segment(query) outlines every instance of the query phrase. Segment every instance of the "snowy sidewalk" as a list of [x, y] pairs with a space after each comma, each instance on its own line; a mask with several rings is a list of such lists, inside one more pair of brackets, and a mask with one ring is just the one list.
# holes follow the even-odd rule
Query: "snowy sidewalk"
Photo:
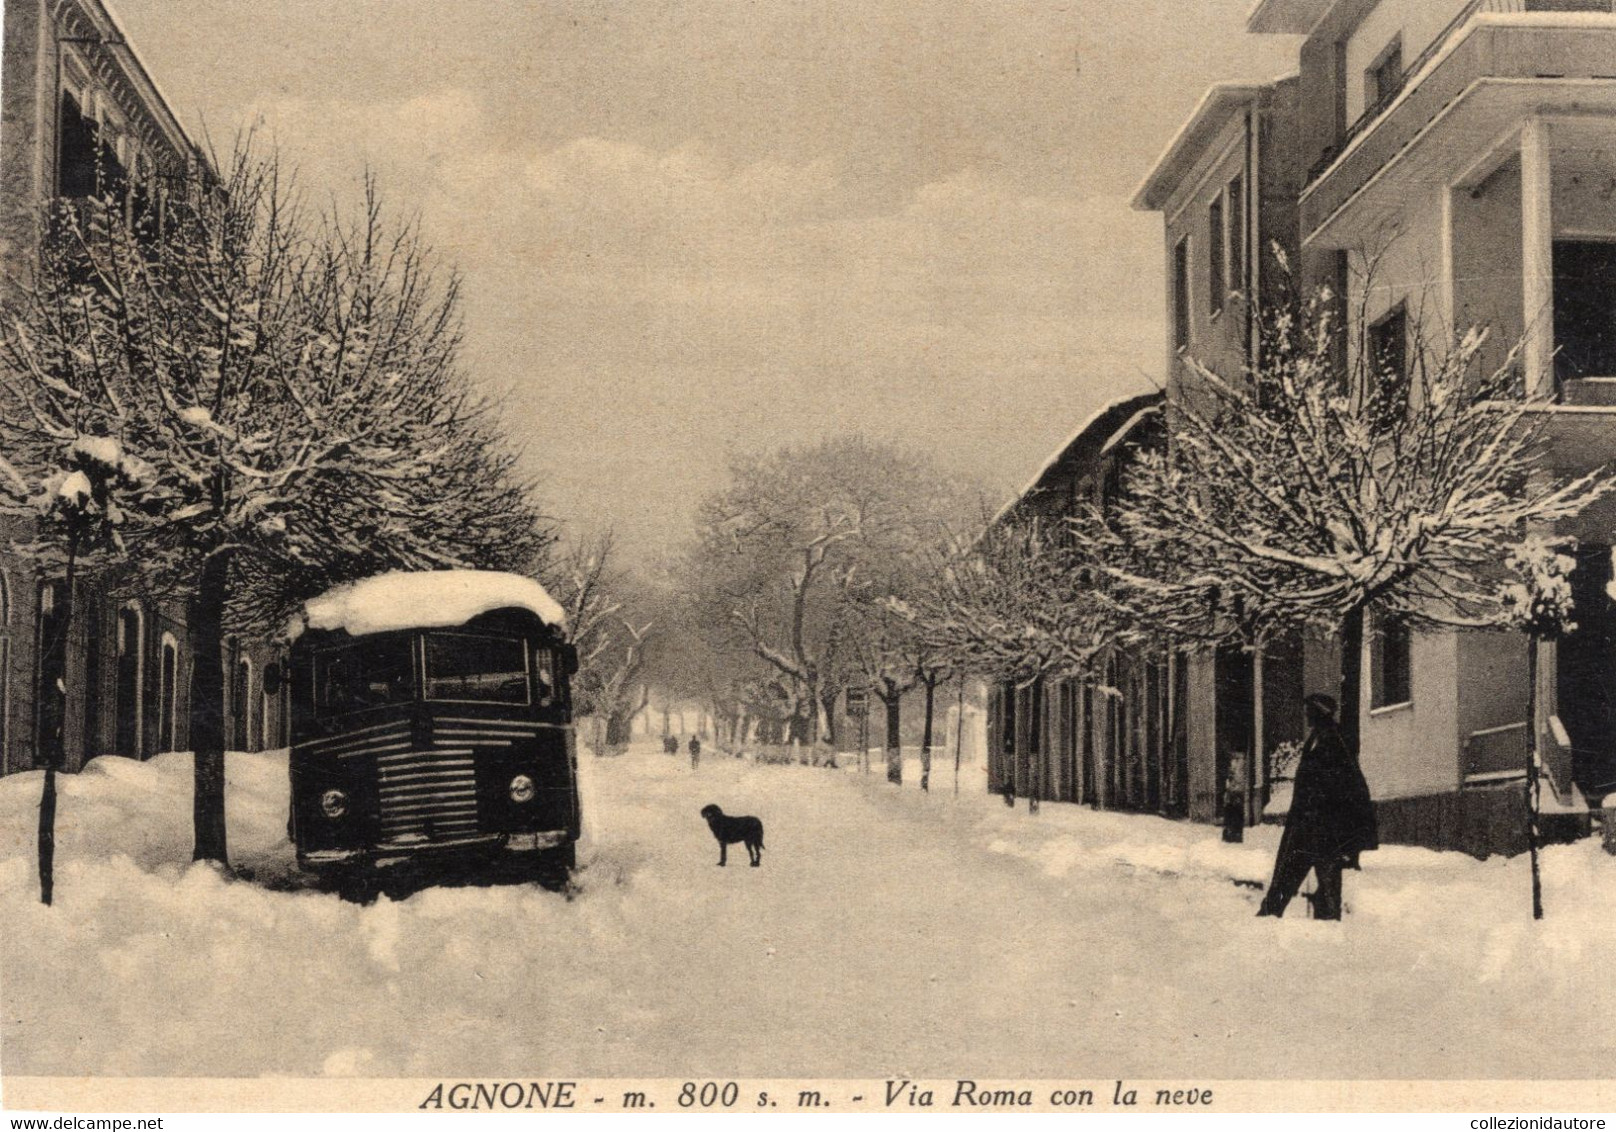
[[[1548, 922], [1530, 921], [1525, 864], [1398, 849], [1377, 851], [1347, 881], [1347, 921], [1255, 920], [1256, 892], [1231, 880], [1265, 880], [1278, 831], [1258, 830], [1246, 846], [1225, 846], [1210, 827], [1047, 804], [1036, 817], [975, 790], [953, 796], [950, 769], [930, 796], [849, 770], [751, 765], [710, 752], [697, 769], [648, 745], [608, 760], [583, 756], [587, 846], [574, 900], [530, 886], [431, 889], [361, 908], [299, 885], [284, 838], [287, 772], [283, 755], [230, 756], [232, 856], [257, 883], [228, 883], [189, 862], [189, 759], [99, 760], [64, 784], [57, 906], [38, 906], [31, 857], [38, 774], [0, 779], [0, 988], [6, 1073], [442, 1075], [516, 1073], [664, 1076], [1027, 1076], [1378, 1077], [1587, 1077], [1608, 1074], [1612, 1040], [1604, 989], [1612, 964], [1613, 862], [1590, 841], [1546, 853]], [[707, 802], [766, 822], [763, 866], [716, 868], [717, 846], [697, 812]]]

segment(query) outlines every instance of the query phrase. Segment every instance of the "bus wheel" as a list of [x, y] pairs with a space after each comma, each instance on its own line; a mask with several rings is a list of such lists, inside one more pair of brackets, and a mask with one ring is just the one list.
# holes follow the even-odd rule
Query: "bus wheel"
[[334, 887], [342, 900], [362, 905], [368, 905], [375, 902], [379, 894], [379, 879], [371, 869], [363, 867], [344, 871], [334, 877]]
[[537, 854], [533, 864], [533, 879], [544, 887], [555, 890], [560, 890], [569, 887], [572, 872], [576, 866], [576, 851], [575, 844], [569, 843], [562, 846], [543, 851]]

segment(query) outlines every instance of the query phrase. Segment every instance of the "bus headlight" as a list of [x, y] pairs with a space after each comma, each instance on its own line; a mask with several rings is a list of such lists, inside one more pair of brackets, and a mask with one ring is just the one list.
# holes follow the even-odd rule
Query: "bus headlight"
[[531, 801], [535, 795], [535, 785], [530, 776], [523, 774], [518, 774], [512, 780], [509, 787], [509, 796], [514, 803], [525, 803]]
[[322, 795], [320, 803], [322, 811], [329, 819], [336, 819], [342, 817], [348, 810], [348, 800], [346, 795], [343, 791], [336, 789], [326, 790]]

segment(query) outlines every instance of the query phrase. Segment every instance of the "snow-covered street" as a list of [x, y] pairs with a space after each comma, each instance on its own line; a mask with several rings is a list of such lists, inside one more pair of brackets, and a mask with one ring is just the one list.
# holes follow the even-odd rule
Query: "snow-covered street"
[[[945, 766], [930, 797], [851, 770], [758, 766], [709, 752], [697, 769], [648, 745], [615, 759], [582, 758], [589, 843], [573, 898], [531, 886], [435, 888], [361, 907], [299, 882], [285, 840], [285, 755], [231, 755], [231, 849], [243, 881], [189, 865], [189, 759], [171, 754], [144, 764], [105, 757], [63, 783], [56, 906], [38, 905], [32, 858], [38, 773], [0, 780], [3, 1054], [7, 1074], [416, 1075], [539, 1073], [590, 1076], [944, 1076], [960, 1072], [1022, 1077], [1196, 1074], [1207, 1078], [1397, 1076], [1586, 1078], [1608, 1074], [1613, 1047], [1608, 976], [1616, 959], [1610, 860], [1590, 841], [1546, 853], [1546, 923], [1531, 923], [1525, 861], [1486, 861], [1393, 847], [1366, 856], [1364, 874], [1348, 874], [1345, 922], [1255, 920], [1256, 889], [1234, 882], [1265, 880], [1278, 833], [1268, 828], [1231, 847], [1212, 828], [1047, 804], [1036, 817], [985, 794], [974, 775], [956, 799]], [[763, 867], [750, 869], [737, 845], [725, 870], [698, 809], [708, 801], [767, 823]]]

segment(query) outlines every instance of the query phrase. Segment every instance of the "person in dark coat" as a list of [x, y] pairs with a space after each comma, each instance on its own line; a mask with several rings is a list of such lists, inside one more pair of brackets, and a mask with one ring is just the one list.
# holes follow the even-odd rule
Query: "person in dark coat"
[[696, 769], [698, 765], [701, 748], [701, 744], [698, 737], [692, 736], [689, 741], [688, 748], [690, 754], [692, 770]]
[[1359, 853], [1378, 848], [1378, 828], [1369, 790], [1357, 761], [1347, 747], [1336, 720], [1337, 705], [1332, 697], [1315, 693], [1304, 700], [1309, 730], [1298, 761], [1291, 804], [1275, 863], [1274, 872], [1258, 916], [1281, 916], [1311, 869], [1316, 874], [1315, 917], [1319, 919], [1341, 919], [1342, 869], [1359, 867]]

